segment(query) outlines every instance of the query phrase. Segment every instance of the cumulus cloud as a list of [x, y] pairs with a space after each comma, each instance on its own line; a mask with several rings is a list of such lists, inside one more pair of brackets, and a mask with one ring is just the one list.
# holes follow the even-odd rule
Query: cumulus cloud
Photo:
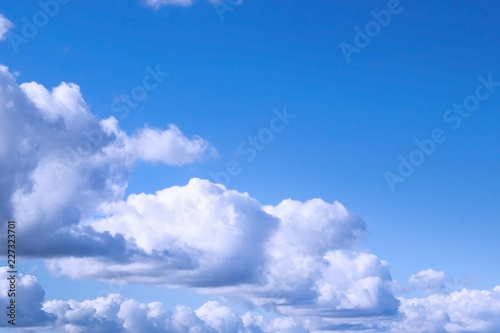
[[126, 200], [103, 204], [94, 219], [85, 220], [84, 225], [99, 233], [122, 238], [128, 243], [127, 248], [136, 250], [133, 255], [123, 260], [97, 257], [72, 257], [49, 259], [46, 266], [55, 274], [63, 274], [75, 278], [102, 278], [118, 283], [141, 283], [199, 288], [202, 292], [221, 295], [254, 307], [268, 307], [286, 315], [332, 315], [336, 316], [371, 315], [392, 315], [397, 311], [398, 301], [391, 293], [392, 282], [387, 263], [373, 254], [357, 250], [355, 245], [361, 238], [365, 229], [365, 223], [337, 202], [330, 204], [320, 199], [315, 199], [304, 202], [285, 200], [276, 206], [263, 206], [247, 194], [227, 189], [222, 185], [199, 179], [193, 179], [185, 186], [176, 186], [151, 194], [132, 194]]
[[80, 255], [108, 255], [124, 252], [126, 244], [121, 236], [113, 237], [108, 233], [97, 233], [93, 229], [80, 226], [80, 220], [85, 216], [93, 214], [96, 208], [104, 202], [113, 202], [122, 198], [127, 184], [127, 176], [135, 161], [157, 162], [169, 165], [181, 165], [198, 161], [215, 153], [214, 148], [205, 140], [199, 137], [188, 138], [173, 124], [166, 129], [144, 128], [131, 135], [121, 130], [116, 119], [112, 117], [99, 121], [91, 112], [82, 96], [78, 85], [71, 83], [62, 83], [50, 91], [36, 82], [17, 84], [16, 79], [5, 66], [0, 66], [0, 171], [11, 176], [0, 178], [0, 217], [3, 221], [15, 218], [23, 221], [18, 230], [27, 239], [36, 238], [38, 242], [25, 242], [18, 250], [25, 254], [41, 256]]
[[404, 318], [399, 322], [391, 322], [391, 332], [447, 332], [451, 333], [466, 332], [478, 332], [491, 333], [500, 331], [500, 285], [491, 290], [471, 290], [465, 289], [445, 295], [432, 295], [426, 298], [401, 299], [400, 311]]
[[444, 292], [447, 290], [445, 273], [442, 271], [436, 271], [432, 269], [427, 269], [412, 275], [409, 279], [409, 283], [412, 288], [417, 291], [438, 292]]
[[0, 13], [0, 40], [5, 40], [10, 29], [14, 26], [4, 15]]
[[[344, 318], [340, 316], [318, 314], [300, 315], [240, 313], [216, 301], [209, 301], [195, 310], [183, 305], [178, 305], [172, 309], [166, 309], [163, 303], [159, 302], [144, 303], [115, 294], [79, 302], [74, 300], [44, 300], [45, 292], [34, 276], [19, 274], [17, 278], [17, 325], [20, 329], [41, 328], [71, 333], [97, 332], [113, 332], [134, 333], [138, 332], [205, 333], [308, 333], [324, 331], [338, 331], [347, 332], [368, 331], [379, 332], [440, 333], [475, 332], [493, 333], [500, 331], [500, 285], [491, 290], [470, 290], [466, 289], [444, 295], [432, 295], [425, 298], [400, 299], [401, 303], [397, 314], [393, 316], [357, 316]], [[7, 267], [0, 267], [0, 307], [8, 305], [7, 291], [9, 287]], [[4, 320], [0, 325], [5, 328], [7, 324]]]
[[[192, 179], [185, 187], [176, 186], [159, 191], [155, 195], [139, 194], [132, 194], [126, 200], [102, 205], [98, 213], [99, 218], [86, 221], [86, 225], [97, 232], [123, 238], [130, 244], [130, 248], [137, 248], [136, 255], [131, 257], [125, 262], [111, 262], [97, 258], [71, 258], [50, 260], [48, 266], [55, 272], [72, 276], [115, 279], [122, 279], [126, 282], [135, 282], [159, 284], [186, 285], [194, 287], [229, 285], [255, 280], [263, 262], [264, 254], [264, 245], [271, 232], [277, 225], [277, 220], [263, 211], [260, 204], [247, 194], [225, 189], [222, 185], [215, 185], [206, 180]], [[96, 268], [86, 272], [80, 271], [83, 263]]]
[[337, 201], [330, 205], [319, 198], [304, 202], [285, 200], [276, 206], [265, 206], [264, 210], [280, 220], [280, 224], [266, 245], [265, 269], [262, 275], [262, 282], [259, 286], [245, 285], [234, 288], [221, 288], [230, 295], [239, 295], [238, 297], [228, 296], [235, 299], [242, 299], [257, 307], [269, 307], [283, 314], [295, 316], [302, 315], [344, 316], [367, 315], [391, 315], [397, 311], [398, 302], [391, 293], [392, 282], [387, 263], [372, 254], [357, 250], [354, 246], [364, 233], [365, 225], [363, 221], [351, 213]]
[[[47, 313], [42, 310], [42, 305], [45, 296], [45, 292], [35, 276], [30, 275], [16, 274], [15, 279], [11, 280], [12, 274], [8, 272], [8, 267], [0, 267], [0, 305], [2, 309], [6, 309], [11, 304], [10, 299], [15, 299], [15, 305], [16, 317], [15, 326], [22, 327], [46, 326], [53, 320], [53, 316]], [[0, 323], [0, 327], [11, 326], [8, 322], [11, 318], [4, 316], [9, 311], [2, 311], [3, 317]], [[15, 287], [11, 288], [11, 281], [14, 282]]]
[[97, 278], [119, 283], [139, 283], [198, 288], [204, 292], [222, 295], [255, 307], [267, 306], [286, 316], [319, 314], [340, 316], [367, 315], [391, 315], [397, 311], [398, 302], [390, 291], [392, 283], [387, 263], [372, 254], [355, 249], [365, 230], [364, 222], [352, 214], [338, 202], [330, 203], [317, 199], [301, 202], [287, 199], [276, 206], [264, 206], [250, 196], [201, 179], [193, 179], [186, 185], [167, 188], [154, 194], [133, 194], [122, 201], [128, 172], [136, 159], [175, 165], [193, 162], [215, 151], [206, 141], [198, 137], [187, 138], [173, 125], [165, 130], [143, 128], [130, 136], [120, 129], [117, 120], [111, 117], [100, 121], [91, 113], [76, 84], [64, 83], [50, 91], [40, 84], [33, 82], [18, 85], [6, 68], [2, 66], [0, 78], [0, 97], [1, 111], [0, 154], [5, 157], [0, 161], [0, 169], [14, 177], [2, 179], [2, 218], [23, 220], [18, 229], [24, 239], [38, 239], [19, 248], [22, 253], [47, 258], [47, 265], [51, 272], [77, 278]]
[[[143, 303], [115, 294], [80, 302], [72, 300], [45, 300], [43, 289], [32, 275], [18, 275], [19, 309], [25, 326], [54, 328], [62, 332], [153, 332], [252, 333], [273, 332], [302, 333], [320, 330], [352, 332], [362, 330], [393, 332], [497, 332], [500, 328], [500, 286], [489, 291], [465, 290], [447, 294], [445, 273], [430, 269], [413, 274], [408, 282], [414, 290], [438, 293], [424, 298], [407, 299], [394, 297], [394, 286], [387, 263], [373, 254], [358, 247], [366, 229], [365, 223], [339, 203], [315, 199], [303, 202], [287, 199], [276, 205], [263, 205], [249, 195], [197, 178], [185, 185], [166, 188], [153, 194], [139, 193], [124, 197], [128, 174], [136, 160], [177, 166], [191, 163], [215, 154], [214, 148], [201, 137], [187, 137], [173, 124], [164, 129], [143, 128], [130, 135], [121, 130], [115, 117], [99, 120], [91, 113], [76, 84], [64, 83], [50, 90], [35, 82], [19, 84], [6, 67], [0, 66], [0, 173], [10, 176], [0, 178], [0, 218], [4, 221], [14, 219], [22, 221], [17, 230], [20, 238], [37, 240], [33, 242], [22, 242], [17, 249], [20, 253], [44, 258], [51, 273], [77, 278], [95, 278], [118, 283], [134, 283], [195, 288], [200, 292], [220, 296], [226, 301], [246, 304], [251, 312], [242, 315], [219, 302], [208, 302], [196, 310], [180, 305], [169, 311], [159, 302]], [[7, 304], [8, 275], [6, 267], [0, 270], [0, 305]]]
[[161, 302], [142, 303], [132, 299], [127, 299], [118, 294], [111, 294], [107, 296], [81, 302], [72, 300], [66, 301], [56, 300], [48, 301], [43, 304], [43, 311], [55, 318], [54, 325], [64, 332], [104, 332], [126, 332], [130, 333], [153, 332], [161, 332], [184, 333], [192, 332], [203, 333], [227, 333], [250, 332], [245, 329], [242, 319], [230, 309], [213, 301], [205, 304], [197, 310], [193, 311], [188, 307], [181, 305], [176, 306], [172, 311], [166, 310]]

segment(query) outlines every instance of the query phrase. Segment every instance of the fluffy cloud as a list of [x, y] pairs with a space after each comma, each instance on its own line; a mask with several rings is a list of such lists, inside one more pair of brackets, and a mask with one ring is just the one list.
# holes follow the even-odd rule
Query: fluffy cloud
[[43, 311], [55, 318], [54, 325], [64, 332], [77, 333], [82, 332], [126, 332], [130, 333], [153, 332], [161, 332], [184, 333], [192, 332], [203, 333], [227, 333], [250, 332], [245, 329], [242, 319], [230, 309], [215, 302], [208, 302], [195, 311], [185, 306], [180, 305], [169, 311], [165, 309], [162, 303], [156, 302], [145, 304], [132, 299], [126, 299], [118, 294], [111, 294], [105, 297], [79, 302], [71, 300], [67, 301], [55, 300], [43, 303]]
[[[110, 261], [97, 258], [71, 258], [50, 260], [48, 265], [52, 271], [76, 277], [103, 278], [133, 282], [161, 284], [186, 285], [193, 287], [219, 286], [254, 281], [261, 268], [264, 258], [264, 246], [271, 232], [277, 225], [277, 220], [263, 211], [260, 204], [246, 194], [228, 190], [221, 185], [215, 185], [205, 180], [193, 179], [184, 187], [177, 186], [159, 191], [155, 195], [139, 194], [130, 195], [127, 200], [102, 205], [98, 214], [100, 218], [86, 221], [86, 226], [102, 234], [107, 234], [125, 239], [131, 248], [136, 249], [135, 255], [130, 257], [125, 261]], [[85, 272], [81, 270], [82, 264], [89, 265], [95, 269]]]
[[[464, 290], [442, 295], [432, 295], [428, 297], [410, 299], [400, 298], [401, 303], [397, 314], [393, 316], [360, 316], [343, 318], [335, 315], [326, 316], [320, 312], [315, 315], [298, 315], [239, 313], [215, 301], [210, 301], [195, 310], [180, 304], [172, 309], [166, 309], [161, 302], [142, 303], [118, 294], [113, 294], [80, 302], [73, 300], [44, 300], [44, 291], [34, 276], [19, 274], [17, 278], [17, 329], [43, 328], [67, 333], [102, 332], [119, 332], [134, 333], [138, 332], [205, 333], [308, 333], [324, 331], [341, 331], [346, 332], [369, 331], [377, 332], [442, 333], [477, 332], [493, 333], [500, 331], [500, 286], [490, 290]], [[7, 267], [0, 267], [0, 306], [4, 307], [8, 304], [7, 291], [9, 287]], [[7, 323], [3, 321], [0, 326], [6, 327]]]
[[[352, 332], [362, 330], [393, 332], [497, 332], [500, 328], [500, 286], [490, 291], [468, 290], [446, 294], [445, 273], [427, 269], [411, 276], [409, 282], [414, 290], [442, 293], [415, 299], [396, 298], [387, 262], [357, 247], [366, 229], [364, 222], [339, 203], [314, 199], [303, 202], [287, 199], [275, 206], [264, 206], [250, 196], [201, 179], [193, 179], [186, 185], [167, 188], [152, 194], [132, 194], [123, 200], [128, 174], [135, 161], [181, 165], [197, 161], [216, 153], [209, 143], [200, 137], [186, 137], [174, 124], [165, 129], [144, 128], [131, 135], [124, 132], [113, 117], [99, 121], [90, 111], [76, 84], [63, 83], [50, 91], [34, 82], [19, 85], [5, 67], [0, 67], [0, 173], [10, 176], [0, 178], [0, 218], [5, 221], [14, 217], [22, 222], [17, 229], [20, 238], [38, 240], [34, 242], [22, 242], [18, 249], [21, 253], [45, 258], [51, 272], [75, 278], [95, 278], [121, 283], [138, 283], [196, 288], [200, 292], [221, 296], [226, 300], [246, 304], [252, 312], [241, 315], [224, 305], [210, 301], [194, 311], [181, 305], [172, 310], [165, 309], [161, 303], [143, 303], [115, 294], [81, 302], [70, 300], [44, 300], [44, 291], [33, 275], [18, 275], [19, 312], [26, 327], [48, 327], [64, 332], [157, 332], [252, 333], [273, 332], [302, 333], [320, 330]], [[0, 306], [7, 303], [7, 268], [0, 269]]]
[[409, 283], [411, 287], [415, 290], [419, 291], [436, 292], [444, 292], [447, 290], [445, 273], [442, 271], [436, 271], [432, 269], [428, 269], [419, 272], [413, 275], [409, 279]]
[[13, 25], [4, 15], [0, 13], [0, 40], [5, 40], [9, 30], [13, 27]]
[[68, 257], [47, 260], [47, 266], [55, 274], [63, 274], [75, 278], [98, 278], [120, 283], [140, 283], [200, 288], [201, 292], [223, 295], [229, 299], [243, 302], [254, 307], [266, 307], [287, 315], [365, 316], [372, 315], [392, 315], [397, 312], [398, 301], [391, 293], [392, 282], [387, 263], [372, 254], [358, 250], [354, 247], [365, 231], [365, 223], [337, 202], [330, 204], [316, 198], [305, 202], [285, 200], [276, 206], [263, 206], [247, 194], [227, 189], [222, 185], [199, 179], [193, 179], [185, 186], [176, 186], [151, 194], [132, 194], [126, 200], [103, 204], [94, 218], [86, 220], [83, 224], [98, 233], [125, 240], [129, 249], [135, 249], [132, 255], [124, 259], [93, 257]]
[[426, 298], [405, 299], [401, 299], [400, 311], [403, 316], [402, 322], [392, 322], [391, 332], [447, 332], [451, 333], [466, 332], [478, 332], [491, 333], [500, 331], [500, 287], [498, 286], [491, 291], [485, 290], [469, 290], [465, 289], [445, 295], [432, 295]]
[[391, 315], [397, 311], [398, 302], [391, 293], [392, 280], [386, 262], [369, 253], [359, 251], [355, 247], [365, 229], [364, 222], [349, 212], [338, 201], [330, 205], [319, 198], [303, 202], [285, 200], [276, 206], [265, 206], [264, 211], [279, 219], [280, 224], [266, 245], [265, 269], [263, 272], [261, 285], [244, 285], [237, 288], [221, 288], [230, 295], [239, 295], [239, 297], [228, 296], [235, 299], [242, 298], [254, 306], [275, 308], [280, 313], [293, 316], [300, 315], [348, 316], [359, 315]]
[[100, 233], [78, 224], [84, 216], [94, 214], [96, 207], [105, 202], [113, 202], [122, 198], [127, 184], [127, 175], [135, 161], [159, 162], [170, 165], [180, 165], [194, 162], [214, 154], [215, 150], [208, 142], [199, 137], [187, 138], [173, 125], [166, 129], [144, 128], [130, 136], [120, 129], [116, 120], [112, 117], [100, 121], [91, 113], [76, 84], [62, 83], [50, 91], [41, 85], [34, 82], [18, 85], [15, 78], [4, 65], [0, 67], [0, 172], [11, 176], [0, 178], [0, 217], [3, 221], [15, 218], [24, 222], [19, 226], [19, 231], [25, 239], [37, 238], [37, 242], [25, 242], [18, 250], [27, 255], [47, 256], [70, 255], [109, 255], [126, 252], [125, 241], [119, 236], [113, 237], [108, 233]]

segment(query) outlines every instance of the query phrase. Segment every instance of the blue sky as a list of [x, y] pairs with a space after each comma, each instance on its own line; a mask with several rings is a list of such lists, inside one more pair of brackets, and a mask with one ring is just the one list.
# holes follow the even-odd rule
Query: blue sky
[[[102, 321], [71, 323], [53, 302], [98, 302], [103, 290], [120, 294], [122, 307], [126, 299], [144, 304], [159, 301], [170, 311], [177, 305], [190, 306], [207, 332], [269, 332], [307, 332], [332, 331], [332, 327], [356, 330], [435, 332], [497, 331], [500, 327], [494, 308], [500, 303], [498, 259], [500, 255], [499, 166], [500, 85], [498, 7], [492, 2], [454, 1], [313, 1], [291, 2], [130, 0], [106, 3], [41, 0], [0, 4], [0, 62], [3, 66], [0, 93], [2, 120], [0, 171], [13, 177], [1, 179], [2, 220], [16, 219], [20, 225], [19, 244], [20, 264], [28, 288], [42, 287], [46, 294], [37, 304], [40, 315], [24, 325], [65, 332], [64, 320], [78, 331], [96, 330]], [[58, 178], [45, 169], [67, 161], [67, 146], [75, 151], [90, 130], [102, 140]], [[221, 313], [231, 308], [237, 318], [266, 306], [275, 306], [277, 312], [265, 315], [294, 321], [290, 328], [278, 320], [240, 319], [224, 328], [215, 324]], [[430, 314], [436, 306], [449, 314], [430, 327], [419, 321], [401, 320], [411, 317], [408, 305], [412, 299], [425, 305]], [[484, 313], [472, 314], [461, 308], [462, 323], [456, 322], [451, 300], [460, 297], [484, 303]], [[58, 8], [31, 38], [27, 24], [36, 23], [48, 2]], [[326, 321], [316, 317], [298, 301], [312, 292], [315, 311], [328, 313]], [[358, 287], [378, 295], [370, 306], [356, 301]], [[109, 320], [121, 330], [136, 332], [135, 325], [118, 316]], [[298, 266], [301, 259], [308, 279], [296, 272], [274, 273], [288, 264]], [[135, 265], [146, 262], [160, 269], [155, 273], [137, 273]], [[291, 278], [305, 279], [294, 295], [288, 295]], [[358, 259], [368, 266], [359, 277], [350, 273]], [[347, 305], [326, 297], [333, 290], [350, 300]], [[229, 168], [237, 171], [220, 188], [215, 185]], [[284, 308], [270, 291], [274, 287], [292, 306]], [[334, 279], [333, 266], [346, 276], [342, 283]], [[413, 160], [417, 165], [403, 175], [399, 170]], [[380, 286], [362, 284], [374, 277], [382, 281]], [[346, 308], [355, 313], [357, 320], [345, 318]], [[489, 294], [488, 298], [473, 299], [479, 290]], [[313, 249], [323, 235], [321, 254]], [[219, 311], [206, 306], [217, 300]], [[414, 141], [427, 143], [427, 151]], [[346, 44], [357, 52], [345, 52]], [[253, 249], [249, 255], [240, 245]]]

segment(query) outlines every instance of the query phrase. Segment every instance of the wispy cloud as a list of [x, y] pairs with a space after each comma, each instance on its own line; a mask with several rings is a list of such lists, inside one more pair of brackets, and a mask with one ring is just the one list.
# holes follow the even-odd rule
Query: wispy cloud
[[330, 204], [318, 198], [304, 202], [285, 200], [276, 206], [264, 206], [248, 195], [199, 179], [193, 179], [185, 186], [168, 188], [153, 194], [132, 194], [126, 200], [102, 205], [97, 218], [86, 220], [83, 224], [102, 234], [109, 234], [126, 240], [128, 249], [135, 249], [135, 254], [126, 260], [94, 257], [53, 258], [47, 261], [49, 270], [58, 275], [62, 274], [74, 278], [96, 278], [109, 280], [116, 283], [139, 283], [197, 288], [200, 292], [223, 296], [236, 302], [242, 302], [257, 307], [271, 307], [288, 316], [304, 315], [355, 316], [391, 315], [397, 312], [399, 302], [391, 293], [392, 280], [386, 263], [373, 254], [355, 249], [365, 229], [364, 222], [352, 214], [337, 202]]
[[10, 29], [14, 27], [13, 23], [7, 19], [4, 15], [0, 13], [0, 40], [5, 40]]
[[445, 272], [441, 271], [436, 271], [432, 269], [428, 269], [419, 272], [410, 276], [409, 281], [410, 286], [415, 290], [421, 291], [440, 292], [445, 292], [447, 289]]
[[181, 6], [185, 7], [193, 5], [195, 1], [193, 0], [142, 0], [142, 2], [146, 5], [155, 9], [157, 9], [163, 6], [172, 5], [177, 6]]

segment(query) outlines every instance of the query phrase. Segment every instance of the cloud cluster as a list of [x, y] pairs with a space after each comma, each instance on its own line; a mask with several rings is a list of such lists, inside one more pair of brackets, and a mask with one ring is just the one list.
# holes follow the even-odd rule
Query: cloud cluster
[[[180, 304], [172, 309], [168, 309], [160, 302], [141, 303], [133, 299], [126, 298], [118, 293], [79, 302], [74, 300], [44, 300], [45, 292], [33, 275], [18, 275], [17, 286], [17, 318], [16, 326], [20, 329], [42, 328], [71, 333], [98, 332], [158, 332], [181, 333], [195, 332], [201, 333], [303, 333], [340, 331], [345, 332], [370, 331], [375, 332], [444, 333], [477, 332], [493, 333], [500, 331], [500, 286], [490, 290], [464, 290], [442, 295], [435, 294], [427, 297], [410, 299], [400, 298], [401, 304], [397, 314], [389, 317], [371, 316], [358, 316], [346, 318], [320, 315], [295, 316], [282, 314], [264, 315], [247, 312], [242, 314], [216, 301], [210, 301], [195, 310]], [[0, 267], [0, 303], [2, 307], [7, 304], [8, 275], [6, 267]], [[6, 321], [1, 321], [0, 326], [7, 327]]]
[[451, 333], [466, 332], [474, 332], [491, 333], [500, 331], [500, 285], [491, 290], [470, 290], [466, 289], [444, 295], [432, 295], [426, 298], [401, 299], [400, 311], [404, 318], [399, 322], [391, 322], [392, 332], [447, 332]]
[[[500, 328], [500, 286], [490, 291], [470, 290], [448, 293], [445, 273], [429, 269], [413, 274], [408, 281], [412, 290], [436, 293], [425, 298], [396, 298], [388, 263], [371, 253], [357, 248], [366, 230], [364, 222], [339, 203], [315, 199], [303, 202], [287, 199], [276, 205], [263, 205], [249, 195], [197, 178], [185, 185], [166, 188], [153, 194], [132, 194], [124, 198], [128, 172], [136, 161], [177, 165], [192, 163], [215, 154], [215, 149], [205, 140], [196, 136], [188, 139], [174, 124], [165, 129], [143, 128], [130, 135], [121, 130], [115, 117], [99, 120], [92, 114], [75, 84], [63, 83], [51, 90], [35, 82], [19, 84], [6, 67], [0, 66], [0, 173], [10, 177], [0, 177], [0, 220], [21, 220], [17, 231], [20, 238], [38, 240], [34, 242], [20, 242], [19, 253], [45, 258], [51, 273], [77, 278], [94, 278], [117, 283], [136, 283], [194, 288], [200, 292], [221, 296], [228, 301], [247, 305], [251, 312], [241, 314], [216, 302], [209, 302], [194, 311], [181, 305], [170, 311], [157, 302], [147, 304], [115, 294], [79, 302], [72, 300], [45, 300], [43, 289], [32, 275], [18, 275], [19, 314], [24, 326], [53, 328], [63, 332], [193, 332], [224, 333], [345, 331], [422, 332], [497, 332]], [[7, 268], [0, 270], [0, 306], [7, 303]]]
[[81, 302], [53, 300], [43, 303], [43, 310], [47, 313], [56, 318], [55, 325], [63, 332], [79, 333], [88, 332], [116, 332], [139, 333], [144, 332], [195, 333], [240, 333], [285, 332], [290, 333], [297, 332], [306, 332], [299, 323], [291, 318], [284, 317], [274, 320], [253, 316], [248, 313], [241, 316], [226, 306], [222, 305], [215, 301], [209, 301], [194, 311], [188, 307], [180, 305], [171, 310], [166, 310], [161, 302], [141, 303], [131, 299], [127, 299], [118, 294], [111, 294], [107, 296]]
[[5, 40], [10, 29], [14, 26], [4, 15], [0, 13], [0, 41], [3, 40]]
[[91, 113], [76, 84], [62, 83], [50, 91], [40, 84], [33, 82], [18, 85], [15, 78], [5, 66], [0, 66], [0, 172], [11, 176], [0, 178], [0, 218], [4, 221], [15, 218], [23, 221], [18, 230], [26, 239], [37, 238], [37, 242], [25, 243], [18, 250], [24, 254], [44, 257], [67, 255], [103, 255], [125, 251], [126, 243], [120, 236], [114, 238], [107, 233], [98, 233], [79, 224], [83, 217], [94, 213], [96, 208], [104, 202], [113, 202], [122, 198], [127, 184], [127, 176], [135, 161], [158, 162], [170, 165], [181, 165], [194, 162], [214, 154], [215, 150], [207, 141], [199, 137], [188, 138], [173, 124], [166, 129], [143, 128], [130, 136], [120, 129], [117, 120], [112, 117], [100, 121]]
[[397, 311], [398, 302], [391, 292], [392, 280], [386, 263], [373, 254], [357, 250], [355, 245], [365, 230], [364, 222], [349, 212], [338, 202], [330, 204], [318, 198], [304, 202], [285, 200], [276, 206], [263, 206], [250, 196], [201, 179], [193, 179], [185, 186], [176, 186], [159, 191], [155, 194], [132, 194], [124, 201], [102, 204], [96, 218], [86, 220], [82, 224], [96, 232], [125, 240], [128, 249], [135, 249], [132, 255], [124, 259], [93, 257], [78, 257], [56, 258], [47, 261], [49, 269], [55, 274], [63, 274], [75, 278], [98, 278], [120, 283], [141, 283], [199, 288], [203, 292], [221, 294], [256, 307], [267, 306], [289, 315], [319, 314], [341, 316], [364, 315], [391, 315]]

